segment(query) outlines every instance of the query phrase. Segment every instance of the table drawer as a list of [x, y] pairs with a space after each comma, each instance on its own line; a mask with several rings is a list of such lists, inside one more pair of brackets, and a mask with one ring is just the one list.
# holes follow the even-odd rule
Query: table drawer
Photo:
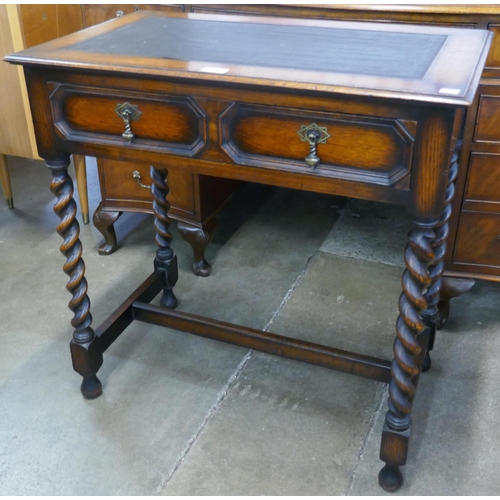
[[66, 84], [54, 84], [56, 88], [51, 95], [51, 103], [56, 129], [65, 139], [69, 140], [152, 150], [183, 156], [194, 156], [206, 143], [206, 117], [193, 100], [188, 97], [149, 93], [145, 94], [138, 92], [91, 87], [82, 87]]
[[[500, 143], [500, 95], [489, 95], [481, 94], [479, 100], [479, 105], [476, 126], [474, 136], [474, 141], [479, 143], [483, 142], [490, 143]], [[490, 89], [489, 94], [497, 93], [499, 89]]]
[[500, 215], [494, 214], [471, 212], [462, 212], [458, 232], [454, 254], [453, 263], [479, 265], [493, 267], [500, 267]]
[[495, 202], [500, 204], [500, 155], [496, 154], [472, 153], [470, 158], [467, 183], [464, 198], [465, 201]]
[[[151, 186], [152, 182], [150, 175], [150, 166], [146, 164], [126, 162], [106, 159], [100, 159], [98, 163], [101, 188], [103, 199], [108, 202], [122, 201], [134, 204], [144, 202], [152, 202], [152, 195], [150, 190], [143, 186]], [[179, 211], [195, 214], [195, 202], [193, 174], [171, 167], [168, 176], [170, 189], [168, 200], [174, 211]]]
[[[222, 147], [235, 163], [247, 165], [315, 173], [328, 176], [390, 186], [409, 173], [414, 140], [415, 122], [387, 118], [283, 108], [266, 108], [251, 104], [235, 103], [221, 118]], [[311, 146], [307, 139], [307, 133], [314, 129], [317, 134], [316, 154], [320, 161], [316, 166], [309, 165], [306, 159], [311, 152]]]
[[491, 46], [485, 66], [487, 68], [496, 68], [500, 67], [500, 24], [496, 23], [492, 23], [488, 25], [488, 29], [494, 33], [494, 37]]

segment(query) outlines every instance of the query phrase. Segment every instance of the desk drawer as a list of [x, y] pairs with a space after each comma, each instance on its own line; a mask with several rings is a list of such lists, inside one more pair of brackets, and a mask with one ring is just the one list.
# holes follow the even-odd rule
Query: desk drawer
[[500, 203], [500, 155], [494, 154], [472, 153], [469, 162], [469, 169], [467, 183], [464, 198], [465, 201], [472, 202], [476, 201], [483, 202], [493, 202]]
[[500, 215], [494, 214], [470, 212], [462, 212], [459, 227], [454, 254], [453, 263], [460, 264], [469, 264], [493, 267], [500, 267]]
[[475, 130], [473, 140], [477, 143], [487, 143], [500, 144], [500, 88], [492, 86], [480, 89], [484, 92], [480, 96]]
[[[146, 164], [134, 163], [105, 159], [99, 159], [98, 163], [102, 197], [106, 204], [111, 203], [116, 206], [116, 202], [122, 202], [131, 207], [136, 206], [145, 207], [151, 205], [153, 200], [151, 192], [148, 188], [152, 183], [150, 176], [150, 166]], [[170, 167], [168, 176], [170, 188], [168, 199], [174, 212], [195, 214], [194, 174]]]
[[[237, 164], [315, 173], [315, 174], [390, 186], [409, 173], [414, 138], [415, 122], [373, 117], [283, 108], [265, 108], [257, 105], [237, 103], [221, 117], [222, 147]], [[316, 156], [321, 160], [316, 166], [312, 166], [305, 160], [312, 150], [306, 136], [309, 130], [317, 130]]]
[[500, 24], [496, 23], [492, 23], [488, 25], [488, 29], [494, 33], [494, 37], [491, 46], [485, 66], [487, 68], [496, 68], [500, 67]]
[[56, 89], [51, 95], [51, 104], [57, 131], [66, 139], [76, 141], [152, 150], [183, 156], [193, 156], [204, 146], [206, 139], [206, 120], [204, 114], [191, 98], [150, 93], [144, 94], [139, 92], [110, 90], [105, 88], [85, 87], [55, 83]]

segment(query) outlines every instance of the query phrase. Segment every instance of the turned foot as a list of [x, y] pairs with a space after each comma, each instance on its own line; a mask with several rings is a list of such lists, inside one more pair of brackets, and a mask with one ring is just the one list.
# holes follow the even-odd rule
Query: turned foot
[[102, 204], [100, 204], [93, 215], [93, 222], [97, 230], [103, 235], [105, 242], [98, 249], [98, 253], [101, 255], [109, 255], [115, 251], [118, 248], [116, 234], [113, 225], [120, 216], [121, 216], [122, 212], [110, 212], [102, 210]]
[[160, 305], [163, 307], [170, 309], [174, 309], [176, 308], [178, 304], [178, 300], [174, 294], [172, 289], [164, 289], [163, 292], [162, 296], [160, 300]]
[[81, 391], [85, 399], [94, 399], [98, 397], [102, 394], [102, 385], [96, 375], [90, 375], [88, 376], [84, 376], [81, 386]]
[[212, 267], [205, 259], [205, 251], [213, 235], [216, 224], [215, 217], [201, 227], [200, 227], [181, 221], [178, 222], [177, 227], [178, 232], [185, 241], [190, 244], [193, 250], [193, 264], [192, 268], [195, 275], [203, 277], [206, 277], [210, 275]]
[[436, 323], [437, 329], [442, 329], [446, 323], [448, 319], [450, 311], [450, 300], [463, 294], [471, 290], [475, 283], [473, 279], [444, 277], [442, 281], [442, 285], [440, 293], [440, 299], [438, 306], [439, 315]]
[[403, 483], [403, 476], [400, 470], [399, 466], [387, 464], [380, 471], [378, 476], [379, 484], [385, 491], [392, 492], [399, 490]]

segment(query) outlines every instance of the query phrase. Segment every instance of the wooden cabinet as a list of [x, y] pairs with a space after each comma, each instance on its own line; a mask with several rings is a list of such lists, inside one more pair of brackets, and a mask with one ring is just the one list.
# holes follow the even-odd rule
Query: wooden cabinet
[[[483, 88], [484, 93], [481, 94], [479, 98], [479, 102], [476, 125], [474, 133], [473, 140], [476, 143], [491, 143], [500, 144], [500, 86], [499, 88], [487, 89]], [[489, 91], [492, 95], [488, 95]]]
[[[193, 250], [193, 272], [200, 276], [208, 276], [212, 268], [203, 255], [215, 229], [216, 223], [216, 214], [240, 184], [228, 179], [217, 179], [176, 168], [173, 164], [169, 169], [169, 183], [174, 187], [169, 191], [168, 199], [171, 206], [168, 216], [177, 221], [177, 229], [182, 238], [190, 244]], [[150, 165], [138, 162], [128, 162], [98, 158], [97, 162], [102, 200], [93, 217], [94, 224], [104, 237], [105, 241], [98, 250], [101, 255], [108, 255], [117, 249], [117, 239], [113, 224], [123, 212], [153, 213], [152, 205], [153, 199], [150, 189], [152, 182], [150, 175]]]
[[500, 269], [500, 214], [490, 213], [463, 211], [461, 215], [461, 221], [457, 235], [455, 248], [453, 258], [457, 264], [465, 264], [470, 267], [477, 266], [495, 269]]
[[463, 208], [468, 210], [491, 211], [500, 211], [500, 191], [498, 188], [500, 185], [500, 155], [481, 153], [472, 153], [470, 157], [468, 176], [463, 199]]
[[[0, 10], [0, 107], [2, 115], [0, 122], [0, 180], [9, 208], [13, 208], [13, 196], [7, 162], [7, 155], [16, 156], [33, 159], [40, 159], [37, 149], [23, 71], [20, 67], [14, 67], [1, 60], [5, 56], [17, 51], [37, 45], [77, 31], [84, 27], [81, 6], [56, 4], [50, 5], [33, 4], [27, 5], [1, 4]], [[75, 156], [74, 161], [82, 215], [84, 222], [88, 222], [88, 210], [85, 165], [84, 158]]]
[[118, 17], [140, 10], [154, 10], [164, 12], [182, 12], [185, 10], [185, 6], [181, 4], [177, 5], [143, 4], [85, 4], [82, 6], [83, 10], [84, 23], [86, 27], [92, 26], [109, 20]]

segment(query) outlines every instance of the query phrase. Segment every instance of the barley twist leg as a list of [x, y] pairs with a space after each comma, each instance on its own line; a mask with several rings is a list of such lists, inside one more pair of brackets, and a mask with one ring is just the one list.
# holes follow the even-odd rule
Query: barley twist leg
[[154, 264], [156, 270], [162, 269], [165, 273], [166, 283], [160, 303], [163, 307], [170, 308], [175, 308], [178, 302], [173, 292], [173, 288], [178, 278], [177, 258], [174, 254], [173, 250], [170, 245], [172, 238], [169, 228], [171, 223], [168, 213], [170, 205], [166, 199], [169, 191], [166, 181], [168, 173], [167, 171], [155, 167], [151, 167], [150, 174], [152, 181], [151, 191], [153, 196], [154, 224], [156, 232], [156, 243], [158, 247]]
[[403, 274], [402, 282], [403, 290], [399, 300], [399, 315], [396, 326], [397, 336], [394, 345], [394, 357], [391, 367], [392, 378], [389, 387], [388, 411], [385, 418], [380, 457], [386, 464], [379, 474], [379, 483], [386, 491], [395, 491], [401, 487], [403, 479], [399, 466], [405, 465], [410, 432], [412, 404], [423, 354], [420, 336], [427, 328], [422, 316], [423, 311], [427, 309], [425, 291], [432, 284], [428, 266], [434, 261], [434, 253], [432, 243], [435, 237], [431, 224], [416, 221], [413, 230], [409, 233], [405, 256], [406, 269]]
[[429, 327], [430, 331], [430, 337], [428, 346], [423, 364], [422, 371], [428, 371], [431, 366], [431, 362], [429, 351], [433, 348], [436, 329], [439, 321], [439, 313], [440, 292], [442, 285], [442, 277], [444, 269], [444, 258], [446, 251], [446, 244], [449, 233], [449, 222], [452, 212], [452, 202], [455, 195], [455, 181], [458, 174], [458, 162], [460, 146], [459, 144], [452, 156], [448, 179], [444, 204], [445, 208], [442, 215], [434, 228], [436, 237], [432, 244], [432, 247], [435, 255], [433, 263], [429, 268], [429, 272], [431, 279], [431, 284], [426, 291], [425, 295], [428, 305], [427, 309], [423, 313], [423, 318]]
[[68, 306], [74, 314], [71, 324], [75, 328], [70, 346], [74, 368], [83, 378], [81, 389], [83, 396], [89, 399], [97, 398], [102, 392], [102, 386], [96, 375], [103, 361], [97, 338], [91, 326], [92, 318], [90, 311], [90, 302], [87, 292], [87, 282], [84, 276], [85, 266], [82, 256], [82, 245], [79, 239], [79, 225], [76, 219], [77, 207], [73, 197], [73, 183], [67, 172], [69, 158], [65, 160], [46, 162], [52, 173], [53, 178], [50, 189], [57, 198], [54, 211], [61, 220], [57, 228], [58, 234], [64, 239], [60, 248], [61, 253], [67, 258], [62, 270], [69, 276], [69, 281], [66, 287], [72, 296]]

